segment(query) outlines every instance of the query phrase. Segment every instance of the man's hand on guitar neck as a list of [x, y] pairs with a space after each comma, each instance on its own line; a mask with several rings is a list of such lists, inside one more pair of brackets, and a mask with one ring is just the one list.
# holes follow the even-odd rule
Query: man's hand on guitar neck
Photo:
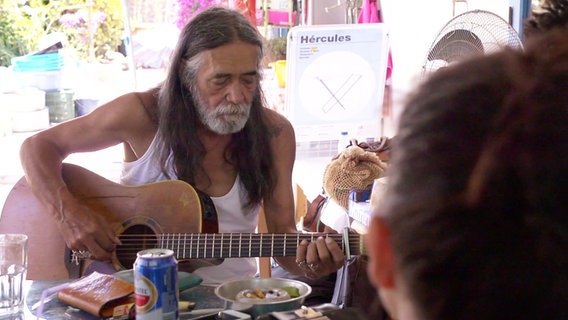
[[56, 219], [61, 234], [69, 249], [77, 251], [88, 251], [94, 259], [104, 261], [110, 260], [112, 255], [116, 248], [116, 246], [121, 244], [105, 217], [91, 208], [74, 199], [68, 201], [65, 206], [66, 210]]
[[300, 242], [296, 252], [296, 257], [279, 257], [275, 259], [288, 271], [297, 274], [302, 274], [307, 277], [314, 279], [323, 277], [337, 271], [343, 264], [345, 260], [345, 255], [335, 240], [328, 238], [323, 235], [310, 242], [305, 239]]

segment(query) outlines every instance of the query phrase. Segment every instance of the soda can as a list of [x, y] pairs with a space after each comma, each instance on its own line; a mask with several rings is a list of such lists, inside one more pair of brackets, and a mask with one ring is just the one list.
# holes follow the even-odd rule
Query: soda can
[[137, 252], [137, 258], [134, 264], [134, 278], [136, 309], [136, 319], [153, 319], [175, 320], [179, 319], [179, 314], [178, 303], [179, 299], [177, 275], [177, 261], [172, 250], [164, 249], [150, 249]]

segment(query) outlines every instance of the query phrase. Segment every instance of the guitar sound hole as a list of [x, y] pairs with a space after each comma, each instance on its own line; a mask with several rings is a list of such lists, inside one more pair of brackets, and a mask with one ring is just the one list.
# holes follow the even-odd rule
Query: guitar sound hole
[[134, 225], [126, 228], [119, 237], [122, 243], [116, 250], [117, 259], [121, 266], [127, 269], [132, 269], [138, 253], [140, 251], [157, 247], [158, 238], [153, 229], [145, 225]]

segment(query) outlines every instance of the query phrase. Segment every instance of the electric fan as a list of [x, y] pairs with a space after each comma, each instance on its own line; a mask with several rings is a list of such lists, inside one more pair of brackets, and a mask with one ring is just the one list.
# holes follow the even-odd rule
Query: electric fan
[[508, 22], [496, 14], [488, 11], [480, 10], [472, 10], [461, 14], [451, 19], [441, 30], [432, 43], [422, 67], [422, 75], [423, 77], [438, 69], [459, 61], [467, 57], [474, 55], [482, 55], [497, 51], [505, 47], [510, 47], [516, 49], [523, 50], [523, 45], [517, 33]]

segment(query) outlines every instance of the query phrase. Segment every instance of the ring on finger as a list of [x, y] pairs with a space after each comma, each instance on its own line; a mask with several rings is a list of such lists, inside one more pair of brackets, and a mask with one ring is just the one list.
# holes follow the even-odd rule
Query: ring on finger
[[75, 263], [77, 265], [79, 265], [81, 259], [82, 260], [83, 260], [91, 258], [91, 253], [86, 250], [72, 250], [72, 254], [71, 261]]
[[319, 268], [319, 264], [315, 263], [312, 263], [308, 264], [309, 269], [313, 272], [314, 272]]
[[82, 259], [87, 259], [91, 257], [91, 253], [86, 250], [72, 250], [72, 252], [77, 258]]
[[300, 268], [304, 269], [308, 268], [308, 265], [306, 260], [302, 260], [302, 261], [297, 262], [297, 264]]

